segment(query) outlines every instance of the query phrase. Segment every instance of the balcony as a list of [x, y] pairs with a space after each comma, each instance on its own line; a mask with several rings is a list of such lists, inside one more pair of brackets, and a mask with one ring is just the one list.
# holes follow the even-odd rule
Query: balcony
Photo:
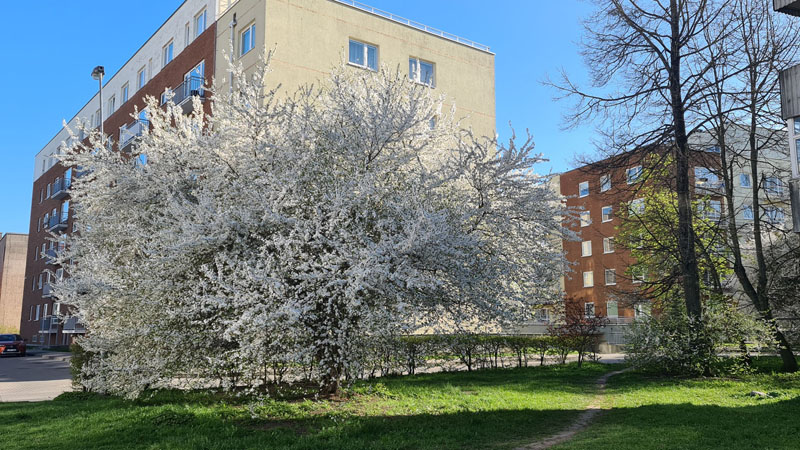
[[40, 319], [40, 328], [39, 333], [48, 334], [57, 333], [59, 328], [60, 320], [58, 316], [50, 315], [52, 316], [47, 316]]
[[128, 150], [138, 137], [142, 136], [149, 127], [149, 122], [145, 119], [138, 119], [131, 123], [120, 127], [119, 147], [120, 151]]
[[51, 284], [46, 282], [43, 286], [42, 291], [42, 297], [45, 298], [49, 298], [53, 296], [53, 289]]
[[47, 230], [50, 232], [58, 232], [66, 230], [68, 221], [66, 215], [63, 214], [59, 216], [54, 216], [49, 219], [47, 225]]
[[183, 83], [182, 83], [172, 91], [173, 96], [171, 100], [174, 104], [182, 107], [184, 113], [191, 113], [193, 106], [193, 97], [199, 97], [201, 101], [205, 100], [205, 90], [204, 88], [205, 82], [204, 78], [197, 76], [190, 76], [185, 79]]
[[71, 183], [69, 177], [64, 179], [58, 179], [53, 185], [51, 197], [53, 199], [59, 200], [64, 198], [68, 196], [68, 190]]
[[773, 0], [774, 10], [783, 13], [795, 16], [800, 16], [800, 0]]
[[68, 316], [64, 321], [62, 332], [65, 334], [85, 334], [86, 330], [83, 324], [79, 323], [78, 317], [74, 316]]

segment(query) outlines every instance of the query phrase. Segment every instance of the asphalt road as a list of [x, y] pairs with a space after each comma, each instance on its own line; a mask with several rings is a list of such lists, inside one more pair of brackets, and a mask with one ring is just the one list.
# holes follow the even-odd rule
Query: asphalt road
[[51, 400], [62, 393], [72, 389], [69, 367], [69, 354], [64, 354], [40, 352], [35, 354], [30, 353], [25, 357], [0, 357], [0, 402], [26, 402]]

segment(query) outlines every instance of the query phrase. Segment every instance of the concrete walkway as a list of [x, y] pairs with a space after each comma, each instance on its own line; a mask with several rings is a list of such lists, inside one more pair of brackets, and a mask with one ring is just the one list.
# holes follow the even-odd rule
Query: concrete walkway
[[38, 352], [34, 354], [29, 353], [27, 357], [0, 357], [0, 402], [27, 402], [51, 400], [64, 392], [72, 390], [71, 377], [69, 367], [69, 354], [61, 353]]

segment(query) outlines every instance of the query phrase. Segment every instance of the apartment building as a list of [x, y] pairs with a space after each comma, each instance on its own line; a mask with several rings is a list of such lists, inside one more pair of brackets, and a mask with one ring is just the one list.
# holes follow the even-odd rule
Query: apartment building
[[[582, 309], [586, 317], [601, 315], [609, 319], [610, 325], [605, 332], [606, 344], [617, 345], [624, 343], [622, 326], [630, 323], [639, 315], [648, 313], [649, 306], [641, 304], [634, 306], [624, 303], [625, 293], [635, 292], [644, 286], [645, 273], [635, 277], [628, 269], [635, 261], [628, 247], [614, 243], [626, 208], [644, 207], [644, 198], [640, 188], [646, 183], [657, 182], [667, 186], [674, 186], [672, 180], [642, 180], [643, 169], [642, 162], [648, 152], [641, 151], [606, 159], [560, 174], [560, 192], [566, 199], [566, 206], [578, 214], [578, 221], [564, 223], [581, 236], [578, 242], [563, 240], [562, 244], [569, 267], [563, 283], [566, 302], [575, 304]], [[721, 172], [720, 147], [709, 135], [698, 134], [689, 142], [692, 147], [690, 181], [694, 198], [703, 198], [707, 203], [703, 212], [707, 218], [719, 221], [723, 227], [728, 209], [733, 207], [738, 227], [743, 236], [743, 249], [747, 251], [747, 233], [753, 231], [749, 226], [757, 218], [778, 228], [787, 227], [791, 220], [788, 210], [788, 189], [783, 181], [789, 169], [785, 153], [785, 141], [779, 140], [760, 152], [758, 179], [752, 179], [748, 159], [740, 157], [733, 158], [733, 205], [726, 204], [724, 196], [725, 186]], [[738, 148], [744, 148], [747, 139], [742, 130], [733, 128], [727, 142]], [[755, 184], [760, 186], [761, 211], [754, 211], [752, 205], [752, 189]]]
[[25, 269], [28, 235], [13, 233], [7, 233], [0, 237], [0, 333], [17, 333], [19, 329], [19, 318], [21, 314], [23, 293], [25, 281]]
[[[800, 234], [800, 64], [781, 71], [779, 75], [781, 94], [781, 115], [787, 126], [790, 171], [791, 179], [789, 183], [790, 201], [793, 213], [792, 217], [793, 231]], [[773, 0], [773, 6], [776, 11], [794, 16], [800, 16], [800, 0]]]
[[[228, 68], [231, 61], [239, 62], [247, 69], [252, 69], [267, 49], [274, 49], [271, 80], [290, 93], [298, 86], [324, 80], [333, 69], [344, 65], [350, 70], [376, 70], [383, 66], [406, 71], [411, 79], [445, 95], [447, 103], [455, 106], [458, 117], [478, 135], [495, 136], [494, 54], [486, 46], [354, 1], [336, 0], [186, 0], [120, 69], [104, 82], [102, 110], [97, 94], [67, 123], [73, 127], [82, 119], [97, 128], [102, 124], [114, 147], [122, 151], [129, 149], [149, 126], [143, 100], [148, 96], [174, 101], [190, 113], [193, 97], [211, 98], [207, 88], [215, 79], [220, 87], [230, 82]], [[59, 235], [78, 231], [71, 212], [69, 185], [78, 173], [57, 163], [58, 150], [71, 139], [66, 131], [60, 131], [34, 158], [34, 180], [25, 286], [20, 327], [22, 336], [37, 345], [68, 345], [74, 335], [85, 332], [84, 328], [52, 294], [51, 281], [67, 275], [52, 259], [62, 245]], [[203, 108], [210, 113], [210, 102], [204, 101]]]

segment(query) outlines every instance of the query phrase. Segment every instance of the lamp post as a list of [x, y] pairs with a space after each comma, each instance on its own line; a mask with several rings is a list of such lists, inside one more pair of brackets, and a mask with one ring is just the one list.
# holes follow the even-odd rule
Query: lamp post
[[98, 80], [99, 86], [100, 115], [99, 119], [101, 134], [103, 142], [105, 141], [104, 129], [103, 124], [103, 103], [102, 90], [103, 86], [104, 66], [96, 66], [93, 70], [91, 75], [93, 79]]

